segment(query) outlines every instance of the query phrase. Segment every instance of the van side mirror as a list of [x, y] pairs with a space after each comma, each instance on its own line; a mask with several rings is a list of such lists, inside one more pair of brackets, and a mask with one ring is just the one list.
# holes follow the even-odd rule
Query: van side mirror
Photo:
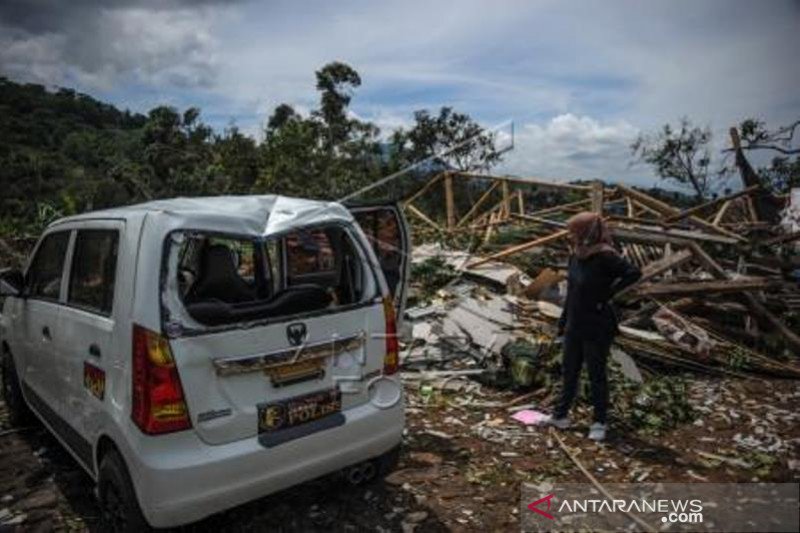
[[24, 277], [21, 271], [16, 269], [5, 269], [0, 272], [0, 296], [21, 296], [24, 285]]

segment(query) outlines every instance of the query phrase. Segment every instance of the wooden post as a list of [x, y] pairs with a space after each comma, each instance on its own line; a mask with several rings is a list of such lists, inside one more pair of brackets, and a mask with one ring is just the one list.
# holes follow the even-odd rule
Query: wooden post
[[507, 180], [502, 180], [502, 187], [503, 207], [502, 211], [504, 219], [510, 217], [511, 207], [511, 197], [510, 193], [509, 184]]
[[602, 181], [597, 180], [592, 183], [591, 197], [592, 203], [592, 211], [602, 215], [603, 211], [604, 189], [604, 185]]
[[523, 192], [520, 188], [517, 192], [518, 212], [520, 215], [524, 215], [525, 212]]
[[448, 230], [454, 229], [456, 222], [453, 189], [453, 176], [449, 172], [444, 176], [445, 195], [447, 224], [446, 226]]

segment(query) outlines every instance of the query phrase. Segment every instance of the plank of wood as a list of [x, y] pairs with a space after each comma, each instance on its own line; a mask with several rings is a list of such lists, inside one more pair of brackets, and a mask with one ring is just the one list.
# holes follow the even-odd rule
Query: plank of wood
[[602, 181], [597, 180], [597, 181], [592, 182], [591, 197], [592, 211], [602, 215], [603, 211], [604, 192], [604, 185]]
[[503, 209], [504, 214], [504, 218], [506, 218], [510, 215], [511, 209], [511, 195], [509, 186], [509, 182], [506, 180], [501, 180], [502, 187]]
[[612, 224], [611, 230], [613, 235], [621, 240], [627, 240], [633, 242], [648, 244], [664, 244], [669, 243], [681, 245], [691, 241], [703, 241], [721, 244], [726, 244], [733, 245], [739, 242], [735, 240], [721, 235], [714, 235], [702, 232], [673, 229], [660, 229], [642, 227], [620, 226]]
[[[680, 214], [679, 210], [647, 194], [624, 185], [619, 184], [618, 187], [624, 194], [630, 196], [639, 203], [648, 207], [658, 212], [663, 216], [672, 216]], [[713, 233], [722, 235], [744, 242], [746, 239], [734, 233], [714, 225], [696, 216], [689, 215], [688, 221], [703, 230]]]
[[682, 264], [694, 257], [693, 252], [689, 249], [683, 249], [646, 265], [642, 270], [642, 276], [638, 282], [625, 288], [615, 296], [619, 297], [629, 293], [636, 288], [654, 277]]
[[447, 173], [444, 178], [446, 212], [447, 229], [453, 229], [455, 226], [456, 220], [453, 187], [453, 178], [451, 173]]
[[525, 213], [524, 202], [524, 195], [522, 190], [518, 190], [517, 192], [518, 212], [519, 214], [523, 214]]
[[653, 296], [658, 295], [701, 294], [743, 292], [753, 290], [762, 290], [774, 286], [776, 282], [767, 278], [748, 278], [746, 279], [736, 279], [666, 283], [645, 283], [635, 289], [636, 294], [641, 296], [648, 295]]
[[677, 214], [669, 216], [664, 220], [667, 222], [675, 222], [696, 214], [706, 209], [752, 193], [760, 189], [760, 186], [752, 186], [732, 194], [705, 202], [696, 206], [682, 211]]
[[490, 196], [493, 191], [499, 186], [500, 182], [495, 180], [492, 184], [481, 196], [473, 205], [465, 215], [457, 222], [456, 227], [460, 227], [476, 213], [477, 211]]
[[495, 260], [539, 246], [541, 246], [558, 240], [568, 235], [568, 230], [559, 230], [549, 235], [524, 243], [516, 245], [510, 247], [483, 258], [467, 266], [467, 268], [473, 268], [490, 261]]
[[430, 189], [434, 185], [444, 177], [444, 173], [440, 173], [433, 177], [416, 192], [412, 196], [402, 202], [404, 205], [408, 205], [412, 203]]
[[438, 231], [442, 231], [442, 228], [436, 223], [414, 206], [412, 204], [408, 204], [404, 207], [413, 214], [431, 226]]
[[[784, 337], [789, 345], [795, 350], [795, 354], [800, 356], [800, 336], [789, 328], [777, 317], [773, 314], [751, 293], [745, 292], [744, 294], [746, 302], [751, 311], [768, 323]], [[698, 261], [700, 261], [709, 272], [720, 280], [729, 280], [730, 277], [726, 271], [696, 243], [690, 243], [690, 247]]]
[[718, 226], [723, 219], [727, 211], [731, 206], [733, 202], [729, 200], [722, 204], [720, 208], [714, 216], [711, 222], [713, 225]]
[[530, 177], [516, 177], [489, 175], [466, 172], [459, 172], [454, 175], [461, 177], [479, 179], [490, 179], [505, 180], [512, 183], [531, 185], [543, 188], [550, 188], [589, 192], [591, 187], [583, 185], [575, 185], [564, 182], [548, 181], [540, 178]]

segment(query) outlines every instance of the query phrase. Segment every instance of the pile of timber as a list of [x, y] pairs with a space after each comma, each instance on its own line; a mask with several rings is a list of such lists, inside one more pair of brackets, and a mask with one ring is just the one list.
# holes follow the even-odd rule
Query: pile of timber
[[[800, 253], [800, 233], [781, 226], [769, 206], [779, 206], [782, 199], [772, 195], [748, 174], [744, 189], [689, 208], [679, 208], [646, 192], [623, 185], [607, 188], [600, 182], [579, 185], [450, 172], [438, 176], [405, 202], [409, 214], [427, 226], [450, 236], [472, 231], [479, 244], [469, 252], [451, 256], [451, 263], [468, 278], [494, 278], [502, 284], [507, 275], [505, 265], [518, 254], [549, 250], [548, 258], [556, 257], [556, 263], [538, 272], [530, 269], [508, 293], [514, 296], [517, 316], [536, 330], [554, 322], [553, 310], [562, 303], [565, 291], [564, 275], [568, 257], [566, 221], [573, 213], [590, 209], [603, 215], [609, 222], [620, 252], [644, 272], [640, 281], [617, 296], [622, 331], [617, 345], [646, 364], [664, 363], [734, 374], [754, 371], [789, 377], [800, 377], [800, 318]], [[458, 179], [485, 179], [491, 182], [482, 195], [462, 214], [457, 212], [453, 188]], [[447, 219], [443, 223], [415, 208], [411, 203], [439, 184], [444, 187]], [[566, 197], [564, 203], [531, 210], [526, 204], [531, 188], [559, 189]], [[511, 226], [517, 235], [530, 235], [530, 239], [486, 252], [489, 242]]]
[[[748, 199], [760, 191], [756, 185], [722, 198], [683, 210], [634, 188], [618, 185], [608, 197], [609, 203], [624, 204], [625, 212], [604, 212], [622, 254], [642, 269], [642, 279], [618, 295], [618, 305], [624, 330], [617, 343], [624, 349], [649, 361], [667, 361], [689, 367], [713, 367], [733, 373], [754, 370], [799, 378], [800, 334], [796, 315], [800, 292], [797, 276], [798, 255], [791, 251], [797, 240], [796, 235], [783, 233], [777, 225], [762, 224]], [[572, 212], [551, 207], [547, 216], [519, 214], [513, 217], [515, 224], [529, 226], [534, 239], [499, 250], [472, 262], [468, 267], [501, 262], [522, 251], [558, 245], [552, 249], [562, 255], [562, 266], [567, 266], [564, 221]], [[541, 233], [542, 228], [550, 228], [549, 233]]]

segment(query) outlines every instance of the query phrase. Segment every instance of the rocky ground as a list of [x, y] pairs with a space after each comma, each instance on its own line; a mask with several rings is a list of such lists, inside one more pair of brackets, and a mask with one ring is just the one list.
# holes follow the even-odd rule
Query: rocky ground
[[[354, 489], [335, 476], [305, 484], [217, 515], [186, 529], [201, 531], [307, 531], [311, 530], [372, 531], [502, 531], [518, 529], [521, 483], [586, 481], [548, 429], [523, 426], [510, 418], [509, 404], [518, 394], [482, 387], [469, 393], [419, 391], [419, 386], [408, 382], [408, 420], [405, 447], [398, 470], [381, 483]], [[696, 412], [695, 421], [664, 432], [625, 430], [625, 423], [618, 423], [608, 442], [596, 445], [585, 439], [589, 410], [579, 406], [574, 429], [560, 434], [566, 445], [601, 483], [629, 481], [800, 481], [800, 424], [800, 383], [780, 380], [734, 380], [694, 376], [689, 379], [689, 401]], [[46, 431], [38, 426], [17, 431], [6, 424], [4, 406], [0, 403], [0, 531], [96, 530], [100, 527], [90, 479]]]

